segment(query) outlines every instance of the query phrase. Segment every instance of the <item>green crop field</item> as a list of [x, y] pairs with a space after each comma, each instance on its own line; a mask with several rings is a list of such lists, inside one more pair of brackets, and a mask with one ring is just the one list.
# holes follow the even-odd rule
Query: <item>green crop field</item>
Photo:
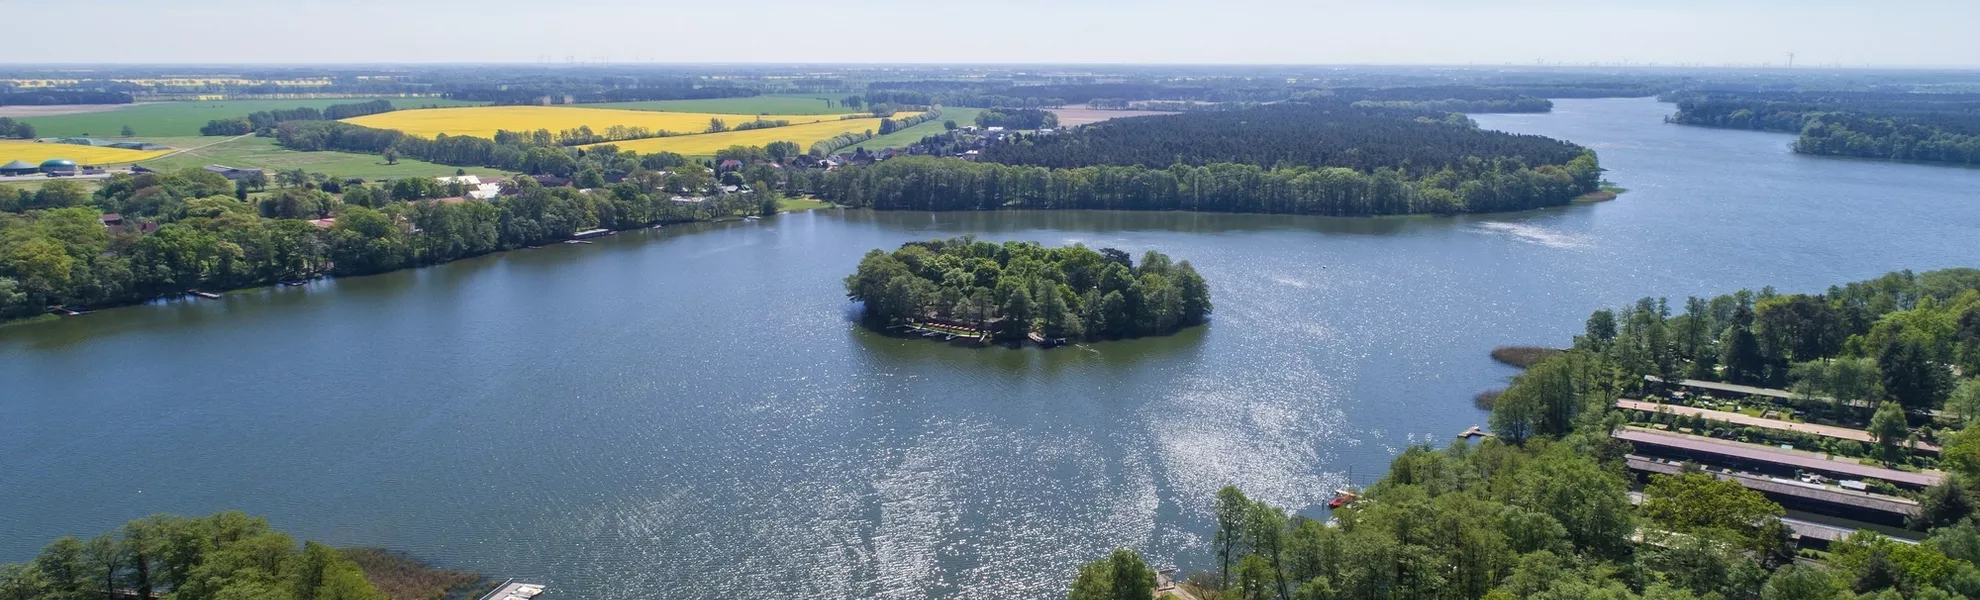
[[[456, 167], [403, 158], [395, 165], [386, 165], [383, 156], [329, 151], [303, 152], [281, 148], [272, 138], [244, 137], [141, 163], [145, 167], [160, 170], [175, 170], [217, 164], [240, 168], [261, 168], [275, 170], [302, 169], [306, 171], [323, 173], [340, 178], [354, 177], [373, 180], [407, 177], [434, 177], [455, 175]], [[500, 170], [470, 166], [467, 171], [474, 175], [507, 177], [511, 174]], [[226, 138], [208, 138], [221, 141]]]
[[[580, 106], [591, 108], [610, 108], [652, 111], [718, 113], [755, 115], [762, 114], [812, 115], [853, 113], [858, 111], [836, 104], [836, 100], [850, 94], [817, 94], [813, 95], [769, 95], [753, 97], [698, 100], [678, 100], [585, 104]], [[826, 106], [825, 98], [831, 98], [835, 103], [831, 106]]]
[[[321, 108], [328, 105], [367, 102], [373, 98], [343, 98], [335, 99], [204, 101], [180, 101], [130, 105], [111, 111], [79, 114], [27, 117], [20, 120], [33, 125], [39, 137], [86, 137], [115, 138], [126, 124], [141, 138], [168, 136], [198, 136], [200, 127], [214, 119], [245, 116], [250, 113], [264, 110], [309, 107]], [[415, 108], [429, 106], [472, 106], [484, 103], [456, 101], [438, 98], [387, 98], [400, 108]]]
[[929, 121], [842, 149], [838, 153], [849, 153], [863, 147], [870, 151], [892, 148], [902, 148], [919, 141], [924, 137], [944, 132], [944, 121], [954, 120], [959, 126], [973, 125], [975, 117], [982, 110], [973, 108], [955, 108], [943, 107], [941, 116]]

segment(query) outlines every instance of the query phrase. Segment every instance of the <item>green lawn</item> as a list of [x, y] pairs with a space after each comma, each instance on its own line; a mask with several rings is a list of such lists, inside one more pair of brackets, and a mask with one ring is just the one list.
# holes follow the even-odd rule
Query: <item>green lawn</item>
[[[37, 137], [88, 137], [111, 138], [117, 136], [125, 125], [131, 126], [139, 138], [166, 136], [198, 136], [200, 127], [213, 119], [244, 116], [253, 112], [281, 108], [314, 107], [365, 102], [371, 98], [203, 101], [180, 101], [133, 105], [106, 112], [21, 118], [36, 128]], [[389, 98], [399, 109], [429, 106], [465, 106], [485, 104], [434, 98]]]
[[944, 132], [944, 121], [953, 120], [960, 126], [974, 124], [974, 119], [981, 109], [969, 108], [952, 108], [944, 107], [942, 115], [929, 121], [842, 149], [837, 153], [849, 153], [862, 146], [870, 151], [905, 147], [919, 141], [924, 137]]
[[[395, 165], [386, 165], [382, 156], [376, 155], [327, 151], [315, 152], [294, 151], [278, 146], [272, 138], [246, 137], [175, 155], [140, 163], [148, 168], [160, 170], [175, 170], [217, 164], [235, 167], [253, 167], [277, 170], [300, 169], [345, 178], [355, 177], [371, 180], [418, 176], [454, 176], [457, 167], [403, 158]], [[508, 177], [510, 173], [479, 167], [466, 168], [471, 175]], [[226, 138], [205, 138], [212, 140], [221, 140]]]
[[[753, 97], [694, 100], [676, 100], [585, 104], [577, 106], [592, 108], [608, 108], [673, 112], [694, 112], [755, 115], [760, 114], [807, 115], [824, 114], [842, 114], [858, 112], [836, 104], [837, 100], [847, 94], [818, 94], [814, 95], [769, 95]], [[832, 106], [826, 106], [825, 98], [830, 98], [836, 103]]]
[[778, 200], [778, 208], [783, 211], [794, 212], [826, 208], [830, 208], [832, 204], [823, 201], [807, 198], [782, 198]]

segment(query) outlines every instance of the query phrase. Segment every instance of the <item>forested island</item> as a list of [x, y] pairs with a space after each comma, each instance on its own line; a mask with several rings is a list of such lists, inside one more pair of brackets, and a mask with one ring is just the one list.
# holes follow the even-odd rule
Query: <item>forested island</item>
[[1797, 133], [1796, 153], [1973, 165], [1980, 164], [1980, 94], [1847, 91], [1800, 92], [1743, 92], [1683, 92], [1666, 95], [1664, 99], [1677, 102], [1680, 109], [1667, 121], [1682, 124]]
[[1050, 248], [1027, 242], [992, 243], [968, 237], [908, 243], [891, 253], [876, 249], [869, 252], [845, 282], [848, 298], [864, 304], [863, 320], [868, 326], [883, 330], [910, 325], [998, 341], [1047, 340], [1092, 340], [1168, 334], [1205, 322], [1212, 309], [1209, 285], [1186, 260], [1174, 263], [1169, 257], [1150, 249], [1136, 264], [1126, 252], [1105, 247], [1097, 251], [1081, 246]]
[[0, 600], [59, 600], [168, 598], [175, 600], [440, 600], [489, 590], [482, 577], [471, 573], [436, 569], [394, 553], [370, 548], [337, 549], [312, 541], [298, 544], [292, 536], [272, 528], [266, 520], [235, 511], [194, 518], [158, 515], [132, 521], [113, 532], [86, 539], [63, 537], [50, 542], [34, 559], [23, 563], [0, 564]]
[[[1980, 481], [1980, 386], [1971, 364], [1980, 355], [1980, 270], [1958, 269], [1917, 274], [1902, 272], [1813, 294], [1779, 294], [1767, 289], [1685, 300], [1682, 314], [1673, 314], [1666, 301], [1647, 299], [1624, 311], [1596, 311], [1570, 350], [1532, 354], [1533, 362], [1500, 397], [1490, 419], [1498, 437], [1407, 449], [1393, 460], [1386, 477], [1342, 502], [1329, 525], [1225, 488], [1214, 498], [1213, 566], [1185, 583], [1199, 598], [1317, 600], [1374, 598], [1551, 599], [1703, 599], [1820, 600], [1980, 597], [1980, 527], [1974, 515], [1974, 488]], [[1626, 457], [1642, 451], [1612, 434], [1661, 417], [1616, 409], [1616, 401], [1658, 392], [1645, 375], [1790, 385], [1809, 394], [1812, 414], [1881, 412], [1870, 427], [1887, 449], [1940, 427], [1946, 480], [1918, 492], [1896, 492], [1919, 506], [1908, 527], [1924, 533], [1922, 543], [1908, 544], [1863, 530], [1816, 549], [1798, 548], [1783, 507], [1761, 493], [1688, 462], [1676, 473], [1648, 475], [1639, 506], [1632, 506]], [[1069, 596], [1075, 600], [1153, 598], [1147, 567], [1136, 553], [1122, 549], [1081, 569]], [[1745, 440], [1758, 428], [1706, 423], [1698, 433]], [[1811, 444], [1805, 435], [1756, 441], [1755, 447]]]
[[[880, 209], [933, 210], [1058, 209], [1183, 210], [1359, 216], [1511, 211], [1562, 205], [1599, 188], [1601, 168], [1592, 150], [1549, 138], [1482, 130], [1460, 115], [1401, 108], [1303, 102], [1107, 121], [1070, 132], [1007, 136], [984, 147], [976, 161], [934, 156], [911, 156], [830, 173], [816, 186], [818, 195], [837, 204]], [[952, 148], [942, 135], [923, 141], [926, 148]]]

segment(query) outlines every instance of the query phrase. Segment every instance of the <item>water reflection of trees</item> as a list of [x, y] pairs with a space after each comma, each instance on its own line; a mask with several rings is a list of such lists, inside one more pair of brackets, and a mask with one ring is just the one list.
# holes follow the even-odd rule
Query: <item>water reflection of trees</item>
[[857, 308], [847, 311], [846, 334], [859, 349], [862, 368], [870, 372], [889, 372], [904, 368], [918, 369], [936, 367], [956, 371], [961, 382], [974, 377], [1057, 375], [1096, 371], [1104, 376], [1146, 368], [1155, 364], [1189, 364], [1197, 360], [1215, 323], [1187, 328], [1172, 335], [1157, 336], [1074, 344], [1057, 348], [1043, 349], [1032, 346], [977, 345], [912, 337], [898, 337], [876, 332], [858, 325]]

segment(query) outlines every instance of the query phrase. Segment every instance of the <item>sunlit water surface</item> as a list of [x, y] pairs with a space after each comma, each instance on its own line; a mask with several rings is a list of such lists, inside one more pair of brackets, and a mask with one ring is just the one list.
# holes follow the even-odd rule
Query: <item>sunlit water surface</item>
[[[625, 233], [590, 245], [561, 245], [392, 274], [101, 312], [86, 317], [0, 329], [0, 560], [23, 560], [54, 535], [94, 533], [146, 514], [246, 509], [308, 539], [402, 549], [439, 564], [550, 584], [559, 598], [1036, 598], [1061, 591], [1078, 564], [1125, 545], [1182, 568], [1209, 567], [1210, 498], [1224, 484], [1313, 515], [1336, 486], [1371, 482], [1401, 447], [1446, 441], [1485, 417], [1469, 399], [1512, 373], [1485, 357], [1499, 343], [1565, 343], [1590, 310], [1653, 295], [1714, 294], [1750, 285], [1809, 291], [1894, 270], [1980, 265], [1980, 170], [1804, 157], [1787, 152], [1790, 136], [1663, 125], [1669, 106], [1646, 100], [1561, 100], [1553, 114], [1477, 116], [1484, 127], [1560, 137], [1598, 149], [1611, 179], [1633, 190], [1616, 202], [1510, 215], [1354, 220], [1240, 214], [811, 212], [751, 222]], [[1215, 322], [1178, 336], [1048, 350], [967, 349], [877, 336], [854, 327], [840, 282], [866, 250], [968, 232], [985, 239], [1159, 250], [1194, 263], [1214, 285]]]

